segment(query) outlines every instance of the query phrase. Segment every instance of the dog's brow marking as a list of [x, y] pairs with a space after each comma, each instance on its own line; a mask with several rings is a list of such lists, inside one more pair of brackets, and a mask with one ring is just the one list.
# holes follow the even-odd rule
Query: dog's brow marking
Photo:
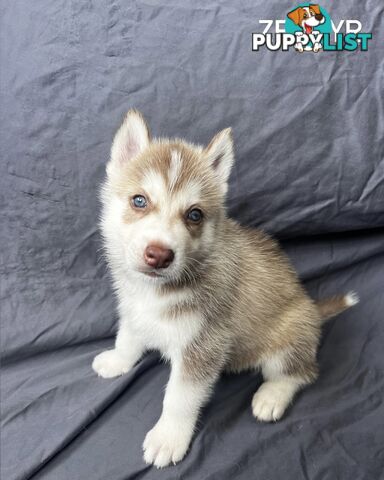
[[190, 199], [193, 203], [197, 203], [199, 201], [201, 193], [201, 188], [198, 182], [189, 181], [191, 182], [188, 182], [186, 190], [188, 195]]
[[181, 159], [181, 153], [175, 150], [171, 150], [171, 158], [170, 167], [168, 173], [169, 187], [170, 191], [172, 191], [175, 185], [180, 174], [182, 164]]
[[175, 200], [175, 202], [183, 208], [187, 208], [194, 204], [196, 204], [200, 201], [201, 193], [201, 187], [199, 183], [190, 179], [179, 192], [178, 190]]
[[153, 170], [150, 170], [145, 173], [142, 185], [144, 189], [149, 195], [153, 202], [158, 203], [160, 199], [164, 198], [166, 188], [163, 176], [160, 173]]

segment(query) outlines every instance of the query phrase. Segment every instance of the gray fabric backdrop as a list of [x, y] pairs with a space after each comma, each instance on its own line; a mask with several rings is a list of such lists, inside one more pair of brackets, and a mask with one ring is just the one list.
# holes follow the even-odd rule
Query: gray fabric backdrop
[[[251, 52], [251, 32], [259, 30], [258, 19], [282, 19], [296, 5], [286, 1], [127, 1], [2, 0], [1, 31], [1, 173], [0, 177], [1, 235], [1, 341], [2, 353], [1, 408], [2, 412], [1, 467], [3, 480], [40, 479], [69, 480], [168, 479], [373, 479], [384, 478], [384, 364], [383, 343], [384, 279], [383, 4], [381, 0], [321, 3], [335, 20], [359, 18], [365, 31], [374, 33], [368, 52], [301, 54], [290, 52]], [[326, 326], [319, 354], [321, 373], [318, 383], [304, 391], [282, 421], [268, 426], [254, 421], [250, 409], [251, 398], [261, 379], [256, 373], [223, 377], [203, 414], [190, 453], [180, 465], [160, 472], [143, 464], [141, 446], [146, 432], [158, 417], [169, 370], [154, 353], [144, 358], [129, 375], [115, 380], [99, 380], [90, 368], [93, 355], [112, 345], [116, 324], [115, 305], [106, 268], [100, 253], [97, 190], [102, 179], [112, 137], [127, 108], [134, 106], [145, 113], [156, 136], [173, 135], [206, 144], [218, 129], [233, 126], [237, 158], [231, 181], [228, 205], [230, 214], [245, 224], [262, 227], [279, 237], [314, 298], [352, 289], [359, 292], [362, 303]]]

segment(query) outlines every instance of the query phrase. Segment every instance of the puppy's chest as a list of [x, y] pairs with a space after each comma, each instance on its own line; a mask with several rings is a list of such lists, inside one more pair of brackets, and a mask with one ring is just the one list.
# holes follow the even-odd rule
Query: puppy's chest
[[202, 322], [202, 318], [199, 312], [190, 306], [188, 308], [184, 308], [187, 298], [183, 298], [183, 295], [166, 295], [160, 296], [155, 293], [152, 294], [147, 292], [140, 295], [136, 294], [131, 296], [128, 303], [129, 315], [132, 327], [144, 342], [149, 349], [153, 349], [160, 350], [162, 354], [169, 358], [179, 353], [194, 340], [201, 330]]

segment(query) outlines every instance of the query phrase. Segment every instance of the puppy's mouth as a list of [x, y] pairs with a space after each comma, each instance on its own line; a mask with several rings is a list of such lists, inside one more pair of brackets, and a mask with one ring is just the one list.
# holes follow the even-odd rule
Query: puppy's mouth
[[136, 267], [136, 271], [143, 276], [154, 280], [158, 280], [167, 281], [177, 276], [177, 269], [173, 268], [152, 268], [148, 266], [141, 265]]
[[164, 278], [165, 275], [155, 270], [139, 270], [139, 272], [151, 278]]
[[313, 27], [307, 24], [304, 24], [305, 29], [305, 33], [308, 34], [308, 35], [312, 33], [313, 29]]

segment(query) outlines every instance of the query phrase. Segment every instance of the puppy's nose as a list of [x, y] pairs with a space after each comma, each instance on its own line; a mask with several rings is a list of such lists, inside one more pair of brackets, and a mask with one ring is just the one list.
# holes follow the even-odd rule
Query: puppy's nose
[[323, 14], [319, 13], [321, 14], [316, 14], [315, 17], [316, 20], [321, 21], [323, 18]]
[[168, 249], [158, 245], [150, 245], [146, 247], [144, 254], [144, 259], [147, 265], [153, 268], [167, 268], [172, 262], [174, 258], [174, 252], [170, 249]]

